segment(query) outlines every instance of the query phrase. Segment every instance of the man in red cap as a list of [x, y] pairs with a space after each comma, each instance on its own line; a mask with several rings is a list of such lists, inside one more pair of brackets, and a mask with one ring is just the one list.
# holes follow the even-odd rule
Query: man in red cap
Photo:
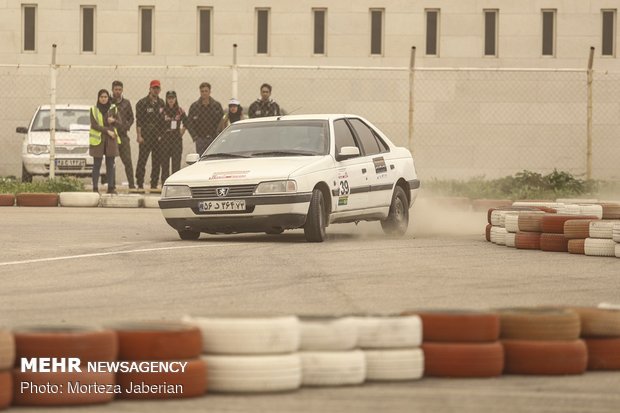
[[151, 191], [157, 190], [160, 166], [160, 155], [159, 145], [165, 129], [165, 123], [163, 114], [165, 103], [159, 96], [161, 89], [161, 84], [159, 80], [151, 80], [150, 85], [149, 94], [137, 102], [136, 107], [136, 121], [137, 141], [139, 145], [139, 151], [138, 160], [136, 168], [136, 181], [139, 192], [144, 192], [144, 182], [146, 165], [149, 155], [151, 156]]

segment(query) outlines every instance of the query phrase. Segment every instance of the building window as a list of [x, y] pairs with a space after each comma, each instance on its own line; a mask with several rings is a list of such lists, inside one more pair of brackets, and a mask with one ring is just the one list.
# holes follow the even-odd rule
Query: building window
[[439, 55], [438, 45], [439, 33], [439, 10], [432, 10], [428, 9], [424, 12], [426, 13], [426, 55], [435, 56]]
[[211, 41], [212, 35], [211, 30], [212, 24], [211, 20], [212, 12], [212, 8], [203, 8], [199, 7], [198, 10], [198, 21], [199, 31], [198, 29], [199, 37], [198, 41], [199, 47], [199, 54], [211, 54]]
[[556, 10], [542, 10], [542, 56], [555, 56], [555, 32]]
[[601, 52], [603, 56], [615, 56], [616, 18], [616, 10], [602, 10], [602, 43]]
[[269, 32], [269, 9], [256, 9], [257, 23], [257, 43], [256, 54], [268, 54], [269, 50], [268, 48]]
[[314, 37], [313, 54], [318, 55], [325, 55], [326, 53], [325, 41], [326, 35], [326, 15], [327, 11], [324, 9], [313, 9], [314, 31]]
[[497, 56], [498, 22], [498, 10], [484, 10], [484, 56]]
[[81, 6], [81, 29], [82, 34], [81, 39], [81, 48], [82, 52], [91, 53], [95, 52], [95, 6]]
[[154, 7], [140, 7], [140, 53], [153, 53], [153, 29]]
[[371, 55], [383, 55], [383, 23], [384, 9], [370, 9], [371, 21], [371, 43], [370, 47], [371, 51]]
[[36, 51], [36, 14], [37, 6], [33, 5], [22, 5], [23, 25], [23, 51]]

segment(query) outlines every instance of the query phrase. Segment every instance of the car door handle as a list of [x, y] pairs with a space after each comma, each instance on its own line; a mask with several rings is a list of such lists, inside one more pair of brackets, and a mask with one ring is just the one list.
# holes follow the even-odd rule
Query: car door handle
[[367, 169], [366, 168], [362, 168], [362, 172], [363, 174], [367, 173]]

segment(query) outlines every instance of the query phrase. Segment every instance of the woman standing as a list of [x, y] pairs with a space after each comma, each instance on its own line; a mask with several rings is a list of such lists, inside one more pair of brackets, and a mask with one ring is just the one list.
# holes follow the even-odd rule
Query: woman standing
[[180, 169], [183, 146], [182, 138], [186, 130], [185, 124], [187, 120], [186, 112], [179, 106], [177, 99], [177, 95], [175, 91], [168, 91], [166, 94], [166, 104], [164, 110], [164, 118], [166, 126], [162, 144], [160, 145], [161, 151], [161, 180], [163, 184], [170, 174], [170, 163], [171, 165], [171, 173], [175, 173]]
[[243, 119], [245, 119], [245, 115], [243, 113], [243, 109], [241, 105], [239, 100], [234, 98], [229, 101], [228, 107], [229, 109], [227, 113], [225, 113], [218, 126], [218, 134], [220, 133], [231, 124]]
[[91, 123], [89, 142], [90, 144], [89, 153], [94, 159], [93, 172], [92, 176], [93, 182], [93, 191], [98, 193], [98, 185], [101, 165], [104, 155], [106, 159], [106, 169], [108, 188], [107, 193], [115, 194], [115, 157], [120, 155], [118, 146], [122, 143], [116, 130], [115, 126], [119, 121], [118, 111], [115, 105], [111, 104], [108, 91], [103, 89], [98, 92], [98, 97], [97, 104], [90, 109], [90, 125]]

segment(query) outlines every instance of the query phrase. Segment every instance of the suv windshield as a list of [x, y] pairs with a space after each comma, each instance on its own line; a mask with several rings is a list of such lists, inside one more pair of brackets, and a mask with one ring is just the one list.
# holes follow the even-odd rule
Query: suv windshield
[[229, 157], [233, 156], [246, 157], [296, 156], [326, 155], [329, 151], [329, 143], [328, 122], [322, 120], [288, 121], [274, 121], [243, 124], [233, 124], [220, 135], [204, 154], [202, 158]]
[[[90, 127], [90, 118], [89, 111], [84, 109], [56, 109], [56, 130], [59, 131], [82, 130], [88, 130]], [[50, 131], [50, 111], [46, 109], [44, 110], [39, 110], [36, 115], [32, 125], [31, 131]]]

